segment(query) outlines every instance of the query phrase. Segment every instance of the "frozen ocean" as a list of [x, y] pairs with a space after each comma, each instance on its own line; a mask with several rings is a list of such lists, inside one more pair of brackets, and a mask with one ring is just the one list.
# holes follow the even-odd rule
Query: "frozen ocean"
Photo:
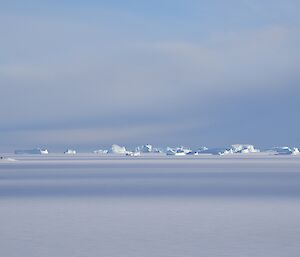
[[28, 155], [12, 156], [16, 161], [0, 161], [0, 256], [7, 257], [148, 257], [194, 257], [198, 256], [231, 257], [298, 257], [300, 252], [300, 156], [182, 156], [150, 156], [127, 157], [108, 155], [99, 156], [82, 154], [74, 156], [53, 155], [41, 156]]

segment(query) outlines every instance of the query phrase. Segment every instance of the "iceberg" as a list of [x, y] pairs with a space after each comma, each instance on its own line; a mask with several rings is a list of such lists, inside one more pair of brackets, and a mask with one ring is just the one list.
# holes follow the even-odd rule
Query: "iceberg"
[[269, 151], [275, 153], [277, 155], [300, 155], [300, 153], [299, 148], [297, 148], [295, 147], [291, 148], [287, 146], [282, 146], [284, 147], [275, 147], [271, 150]]
[[75, 155], [76, 154], [76, 150], [71, 149], [67, 149], [64, 153], [65, 154], [71, 155]]
[[163, 150], [158, 148], [154, 148], [152, 145], [148, 144], [145, 145], [136, 147], [135, 150], [136, 152], [147, 153], [161, 153], [165, 152]]
[[140, 147], [137, 147], [136, 150], [138, 152], [146, 153], [150, 153], [153, 152], [153, 148], [152, 145], [148, 144], [144, 145]]
[[136, 156], [140, 156], [141, 154], [141, 152], [135, 151], [137, 152], [132, 152], [128, 151], [127, 153], [126, 151], [126, 156], [131, 156], [135, 157]]
[[257, 153], [261, 151], [259, 149], [255, 149], [253, 145], [243, 144], [235, 144], [231, 146], [234, 153]]
[[204, 146], [205, 147], [201, 147], [195, 152], [199, 153], [202, 153], [208, 151], [209, 149], [208, 148]]
[[299, 155], [300, 153], [299, 149], [297, 148], [293, 148], [292, 155]]
[[18, 154], [47, 154], [49, 153], [47, 149], [35, 148], [35, 149], [19, 150], [15, 150], [15, 152], [13, 153]]
[[235, 144], [231, 146], [231, 148], [223, 150], [225, 151], [219, 151], [219, 155], [224, 155], [241, 154], [247, 154], [254, 153], [258, 153], [261, 151], [258, 149], [254, 149], [256, 148], [252, 145], [244, 144]]
[[286, 146], [282, 146], [284, 147], [274, 147], [272, 150], [276, 153], [274, 154], [281, 155], [291, 155], [293, 152], [294, 151], [290, 148]]
[[108, 150], [104, 150], [101, 149], [93, 151], [93, 153], [98, 154], [107, 154], [108, 152]]
[[231, 155], [235, 153], [233, 149], [229, 149], [228, 151], [227, 149], [222, 152], [219, 152], [219, 155]]
[[174, 149], [169, 147], [167, 147], [167, 149], [166, 154], [169, 155], [183, 156], [189, 154], [193, 153], [192, 152], [192, 150], [188, 148], [186, 148], [182, 146]]
[[169, 155], [175, 155], [176, 151], [173, 149], [169, 147], [167, 147], [166, 154]]
[[113, 144], [111, 148], [110, 152], [114, 154], [126, 154], [127, 152], [126, 148], [124, 146], [120, 146], [116, 144]]
[[222, 155], [243, 154], [256, 153], [258, 153], [261, 151], [258, 149], [254, 149], [256, 148], [252, 145], [244, 144], [235, 144], [228, 148], [214, 148], [200, 147], [195, 153], [196, 155], [203, 154]]

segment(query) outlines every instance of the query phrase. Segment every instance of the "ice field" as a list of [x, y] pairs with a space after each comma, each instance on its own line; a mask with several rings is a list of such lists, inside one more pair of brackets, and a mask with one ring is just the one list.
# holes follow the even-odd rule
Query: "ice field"
[[75, 156], [55, 155], [33, 155], [7, 156], [17, 161], [7, 160], [0, 161], [0, 256], [11, 257], [29, 256], [34, 257], [51, 257], [56, 256], [73, 257], [120, 256], [124, 257], [185, 256], [219, 256], [238, 257], [245, 256], [268, 257], [287, 257], [300, 256], [300, 156], [263, 156], [259, 155], [243, 156], [173, 156], [151, 155], [132, 157], [108, 155], [79, 154]]

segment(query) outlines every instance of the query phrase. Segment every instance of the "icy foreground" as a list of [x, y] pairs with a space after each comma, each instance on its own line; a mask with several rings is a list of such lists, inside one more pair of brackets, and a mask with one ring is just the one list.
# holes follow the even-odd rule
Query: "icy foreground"
[[16, 156], [17, 161], [12, 163], [0, 162], [0, 228], [0, 256], [10, 257], [31, 256], [29, 257], [75, 256], [96, 257], [100, 256], [147, 257], [165, 256], [180, 257], [208, 256], [229, 257], [253, 256], [292, 257], [299, 255], [300, 177], [300, 157], [291, 155], [265, 156], [191, 156], [182, 158], [175, 156], [155, 156], [148, 155], [138, 158], [122, 155], [76, 155], [71, 157], [62, 154], [55, 156]]

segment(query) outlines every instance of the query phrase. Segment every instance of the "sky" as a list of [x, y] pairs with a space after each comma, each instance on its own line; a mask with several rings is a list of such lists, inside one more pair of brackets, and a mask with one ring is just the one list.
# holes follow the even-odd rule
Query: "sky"
[[299, 120], [300, 80], [300, 15], [300, 0], [213, 0], [209, 1], [195, 0], [158, 0], [148, 1], [138, 0], [83, 1], [76, 0], [29, 1], [11, 0], [0, 2], [0, 151], [7, 152], [17, 149], [44, 147], [54, 151], [76, 148], [83, 151], [106, 148], [115, 143], [131, 147], [148, 143], [158, 146], [175, 146], [182, 145], [196, 148], [201, 146], [218, 147], [239, 143], [253, 144], [261, 148], [286, 145], [300, 146]]

